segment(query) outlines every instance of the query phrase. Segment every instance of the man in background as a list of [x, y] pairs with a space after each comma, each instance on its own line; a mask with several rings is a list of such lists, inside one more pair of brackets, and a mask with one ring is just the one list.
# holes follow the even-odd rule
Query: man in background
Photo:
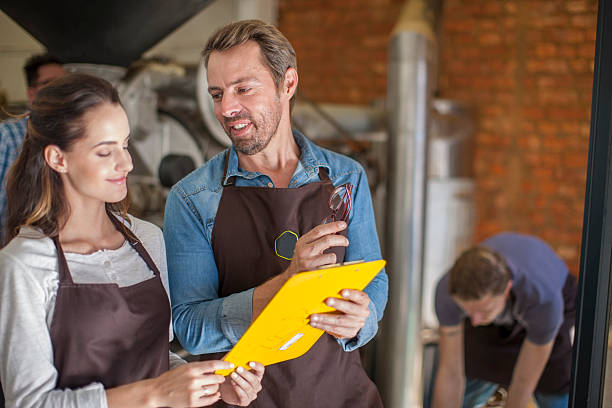
[[[0, 189], [0, 241], [3, 245], [6, 234], [5, 228], [6, 208], [6, 192], [5, 188], [6, 176], [10, 167], [19, 154], [20, 148], [26, 133], [27, 127], [27, 116], [18, 120], [8, 119], [0, 124], [0, 178], [1, 182]], [[44, 54], [34, 55], [29, 58], [24, 66], [24, 72], [26, 77], [28, 102], [31, 104], [38, 90], [45, 86], [53, 80], [65, 74], [62, 62], [51, 54], [46, 53]]]
[[573, 336], [576, 301], [576, 279], [570, 274], [566, 265], [545, 242], [535, 237], [513, 233], [502, 233], [494, 236], [463, 253], [437, 285], [435, 306], [440, 325], [440, 363], [434, 389], [434, 407], [460, 407], [463, 399], [463, 407], [483, 406], [500, 385], [508, 389], [506, 408], [525, 408], [533, 395], [541, 408], [568, 407]]

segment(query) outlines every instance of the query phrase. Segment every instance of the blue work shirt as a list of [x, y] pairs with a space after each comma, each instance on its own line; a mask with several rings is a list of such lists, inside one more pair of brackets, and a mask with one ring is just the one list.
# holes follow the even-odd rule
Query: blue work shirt
[[0, 244], [4, 243], [8, 231], [5, 230], [7, 211], [7, 199], [6, 190], [7, 176], [9, 169], [19, 154], [27, 129], [27, 116], [18, 120], [8, 119], [0, 124], [0, 217]]
[[[482, 242], [479, 246], [486, 247], [502, 255], [508, 265], [513, 281], [511, 292], [514, 296], [514, 302], [507, 302], [506, 310], [491, 323], [501, 326], [513, 321], [525, 328], [529, 340], [536, 344], [546, 344], [555, 338], [564, 320], [564, 306], [563, 290], [569, 271], [565, 263], [548, 244], [536, 237], [512, 232], [498, 233]], [[467, 315], [449, 294], [449, 271], [438, 282], [435, 304], [437, 316], [442, 326], [454, 326], [459, 324]]]
[[[218, 271], [212, 247], [212, 234], [219, 203], [223, 189], [225, 152], [222, 152], [180, 181], [171, 189], [166, 203], [164, 227], [174, 328], [177, 336], [184, 348], [192, 354], [203, 354], [230, 350], [245, 332], [252, 320], [252, 299], [254, 288], [219, 299]], [[350, 245], [346, 248], [345, 261], [362, 260], [369, 261], [381, 259], [380, 249], [367, 177], [361, 165], [350, 158], [319, 147], [294, 130], [294, 138], [301, 151], [300, 160], [289, 184], [289, 188], [297, 188], [319, 180], [319, 167], [325, 167], [333, 184], [337, 186], [348, 182], [353, 185], [353, 204], [349, 216], [347, 236]], [[387, 301], [388, 279], [383, 269], [364, 290], [370, 298], [369, 315], [364, 325], [355, 338], [338, 340], [344, 350], [351, 351], [367, 343], [376, 333]], [[235, 186], [273, 186], [271, 178], [262, 173], [244, 171], [238, 167], [238, 157], [235, 149], [230, 147], [227, 177], [235, 176]]]

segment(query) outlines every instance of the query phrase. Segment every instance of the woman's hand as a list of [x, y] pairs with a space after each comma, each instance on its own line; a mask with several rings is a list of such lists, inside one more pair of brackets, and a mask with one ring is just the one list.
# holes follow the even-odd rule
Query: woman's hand
[[154, 379], [153, 390], [153, 406], [159, 407], [163, 406], [168, 407], [202, 407], [211, 405], [220, 399], [219, 385], [224, 382], [225, 378], [221, 375], [213, 374], [216, 370], [233, 368], [233, 364], [223, 361], [213, 361], [194, 362], [182, 365], [171, 370]]
[[220, 384], [220, 391], [222, 400], [226, 403], [231, 405], [246, 406], [250, 404], [257, 397], [257, 393], [262, 389], [261, 382], [265, 369], [261, 363], [250, 362], [251, 371], [239, 366], [236, 371], [226, 378], [224, 383]]

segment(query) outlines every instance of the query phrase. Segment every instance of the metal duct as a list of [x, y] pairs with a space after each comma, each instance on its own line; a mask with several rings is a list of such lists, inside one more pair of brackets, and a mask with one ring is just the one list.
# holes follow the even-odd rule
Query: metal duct
[[435, 11], [440, 9], [424, 0], [407, 1], [390, 41], [388, 73], [389, 151], [385, 245], [389, 280], [389, 298], [380, 341], [382, 358], [382, 364], [377, 364], [376, 380], [380, 387], [385, 406], [397, 408], [422, 406], [423, 396], [422, 377], [421, 302], [423, 263], [427, 163], [427, 137], [429, 130], [431, 104], [436, 72], [437, 46], [435, 38]]
[[98, 1], [64, 0], [51, 1], [39, 0], [0, 0], [0, 8], [31, 35], [43, 44], [49, 51], [68, 63], [85, 63], [127, 66], [167, 35], [212, 2], [212, 0], [163, 0], [131, 1], [114, 0]]

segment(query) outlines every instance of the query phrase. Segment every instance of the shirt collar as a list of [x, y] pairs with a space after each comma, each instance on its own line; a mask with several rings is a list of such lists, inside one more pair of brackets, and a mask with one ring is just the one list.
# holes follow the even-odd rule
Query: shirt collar
[[[300, 150], [300, 162], [303, 169], [307, 174], [309, 179], [319, 174], [319, 167], [326, 167], [328, 175], [330, 171], [330, 166], [327, 160], [324, 156], [320, 148], [313, 143], [300, 132], [294, 129], [292, 129], [294, 139]], [[228, 150], [229, 156], [227, 170], [224, 180], [224, 184], [227, 184], [229, 178], [236, 176], [247, 179], [254, 179], [263, 173], [246, 171], [238, 167], [238, 158], [237, 153], [233, 145]]]

